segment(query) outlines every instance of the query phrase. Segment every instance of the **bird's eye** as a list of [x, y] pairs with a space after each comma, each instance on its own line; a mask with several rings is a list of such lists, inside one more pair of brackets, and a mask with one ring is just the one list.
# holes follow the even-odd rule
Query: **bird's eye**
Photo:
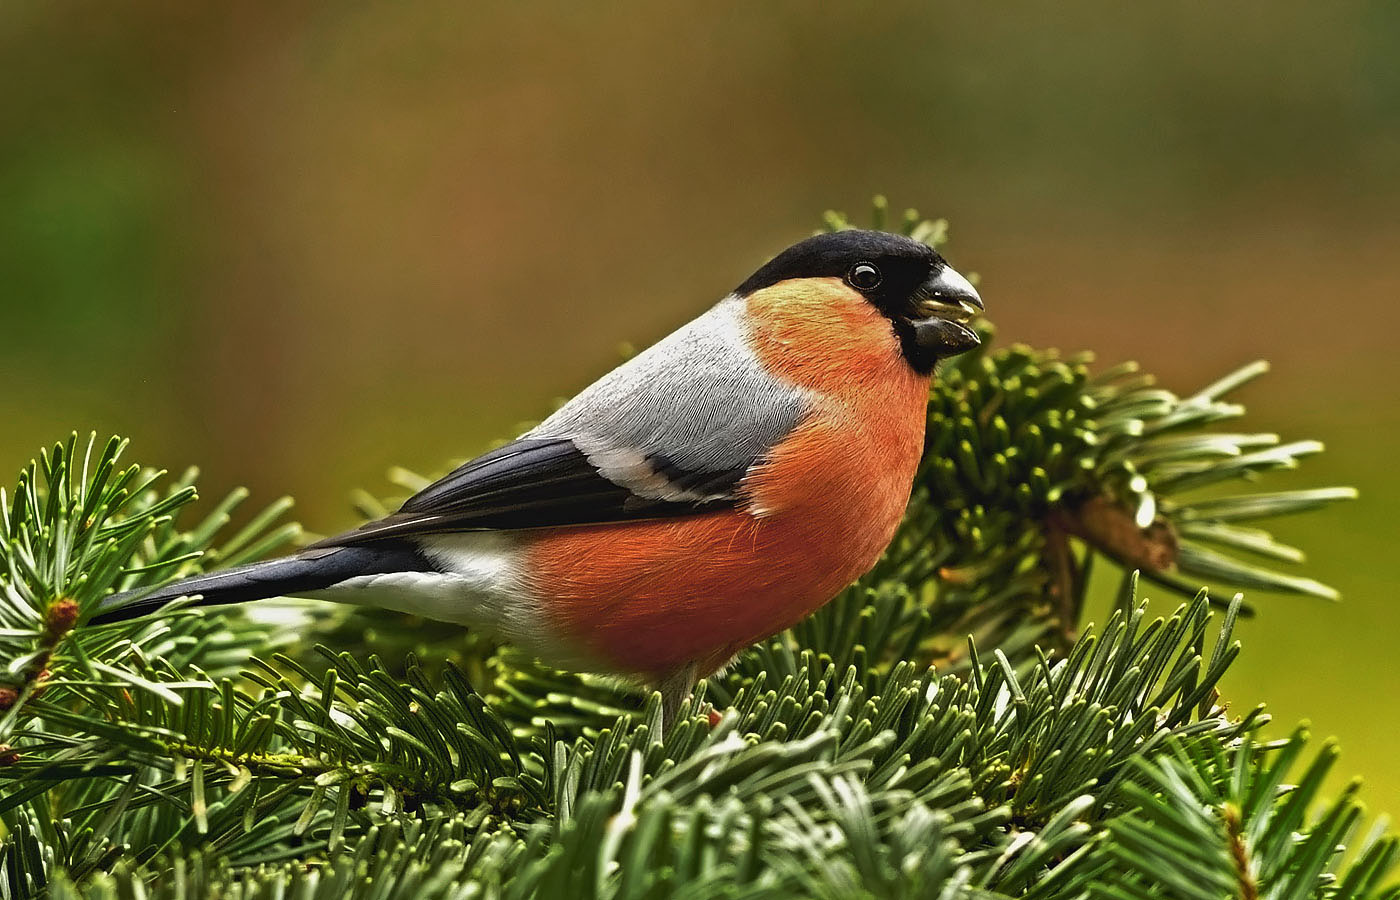
[[881, 271], [874, 265], [867, 262], [860, 262], [853, 266], [848, 273], [847, 280], [852, 286], [860, 290], [870, 290], [878, 286], [882, 279]]

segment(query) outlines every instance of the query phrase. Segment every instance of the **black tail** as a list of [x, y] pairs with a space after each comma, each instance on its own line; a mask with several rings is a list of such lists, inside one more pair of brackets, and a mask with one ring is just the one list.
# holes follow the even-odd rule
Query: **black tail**
[[386, 540], [354, 546], [311, 549], [295, 556], [276, 559], [185, 579], [154, 589], [140, 589], [112, 595], [103, 600], [88, 624], [103, 624], [136, 618], [154, 612], [176, 598], [198, 595], [195, 606], [233, 604], [280, 596], [290, 596], [328, 588], [353, 577], [403, 571], [437, 571], [418, 549], [407, 542]]

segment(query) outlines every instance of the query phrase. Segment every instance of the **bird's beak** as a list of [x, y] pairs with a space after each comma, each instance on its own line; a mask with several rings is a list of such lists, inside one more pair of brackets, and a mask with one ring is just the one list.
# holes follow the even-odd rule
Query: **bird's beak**
[[961, 274], [945, 264], [921, 286], [916, 296], [916, 319], [912, 322], [918, 345], [940, 358], [964, 352], [980, 345], [980, 340], [974, 332], [964, 324], [984, 309], [980, 296], [974, 287]]

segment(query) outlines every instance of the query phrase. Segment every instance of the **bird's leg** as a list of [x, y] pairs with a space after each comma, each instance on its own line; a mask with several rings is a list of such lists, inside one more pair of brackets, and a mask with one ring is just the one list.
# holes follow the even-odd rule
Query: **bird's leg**
[[662, 698], [662, 725], [663, 731], [673, 724], [684, 701], [689, 697], [698, 681], [698, 672], [696, 664], [691, 663], [664, 678], [657, 686]]

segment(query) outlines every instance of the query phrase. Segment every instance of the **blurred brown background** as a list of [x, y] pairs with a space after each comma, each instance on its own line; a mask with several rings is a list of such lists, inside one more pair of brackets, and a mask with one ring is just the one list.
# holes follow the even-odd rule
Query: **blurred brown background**
[[1239, 708], [1267, 698], [1282, 730], [1303, 716], [1344, 741], [1343, 770], [1366, 772], [1372, 804], [1400, 812], [1400, 771], [1393, 767], [1400, 688], [1393, 515], [1400, 479], [1390, 462], [1400, 429], [1394, 344], [1400, 320], [1400, 6], [1391, 3], [1043, 4], [997, 14], [928, 3], [609, 4], [424, 2], [313, 4], [134, 2], [113, 7], [11, 0], [0, 15], [0, 466], [6, 473], [76, 427], [133, 436], [133, 457], [175, 468], [201, 463], [206, 497], [245, 482], [263, 499], [292, 492], [309, 527], [325, 531], [350, 525], [349, 486], [378, 488], [392, 463], [429, 471], [514, 431], [614, 363], [619, 343], [647, 344], [718, 298], [766, 256], [809, 231], [827, 206], [861, 213], [874, 192], [954, 222], [953, 262], [983, 275], [984, 294], [1003, 338], [1140, 360], [1172, 387], [1187, 391], [1254, 357], [1271, 358], [1276, 371], [1246, 392], [1254, 428], [1327, 440], [1329, 453], [1280, 485], [1357, 484], [1363, 499], [1322, 517], [1280, 523], [1282, 535], [1312, 550], [1311, 572], [1343, 589], [1343, 604], [1263, 596], [1231, 688]]

